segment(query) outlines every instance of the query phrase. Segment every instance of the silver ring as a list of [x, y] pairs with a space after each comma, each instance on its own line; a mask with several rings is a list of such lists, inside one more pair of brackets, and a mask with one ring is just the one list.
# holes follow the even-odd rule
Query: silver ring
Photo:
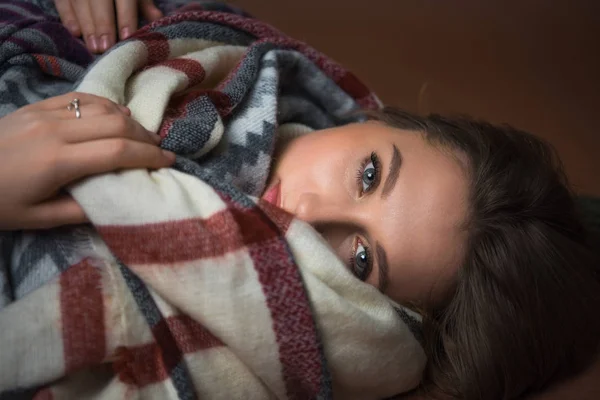
[[76, 118], [79, 119], [81, 118], [81, 114], [79, 104], [79, 99], [76, 98], [72, 100], [67, 107], [67, 109], [70, 111], [74, 109]]

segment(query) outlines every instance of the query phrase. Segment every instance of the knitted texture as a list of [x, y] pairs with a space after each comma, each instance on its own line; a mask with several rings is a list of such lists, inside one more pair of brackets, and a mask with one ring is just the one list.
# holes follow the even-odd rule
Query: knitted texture
[[320, 53], [261, 22], [224, 11], [206, 11], [194, 5], [147, 26], [94, 62], [78, 40], [71, 38], [57, 20], [30, 3], [0, 2], [3, 36], [1, 81], [10, 93], [2, 97], [4, 113], [40, 99], [66, 91], [74, 81], [78, 91], [102, 95], [130, 108], [135, 119], [162, 138], [161, 146], [178, 154], [175, 167], [156, 171], [135, 170], [105, 174], [84, 180], [69, 189], [86, 213], [92, 225], [38, 232], [16, 232], [3, 236], [1, 244], [5, 307], [0, 310], [0, 397], [33, 392], [40, 398], [257, 399], [381, 399], [416, 387], [426, 360], [413, 331], [418, 333], [418, 324], [409, 310], [398, 310], [373, 287], [358, 281], [312, 227], [257, 197], [264, 189], [277, 136], [293, 125], [316, 130], [352, 122], [352, 110], [380, 107], [377, 98], [350, 73]]

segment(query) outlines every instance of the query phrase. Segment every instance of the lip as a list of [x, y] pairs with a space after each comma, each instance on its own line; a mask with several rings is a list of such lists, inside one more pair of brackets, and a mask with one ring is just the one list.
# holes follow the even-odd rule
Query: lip
[[278, 178], [272, 185], [267, 188], [263, 194], [262, 199], [278, 207], [282, 206], [281, 205], [281, 182]]

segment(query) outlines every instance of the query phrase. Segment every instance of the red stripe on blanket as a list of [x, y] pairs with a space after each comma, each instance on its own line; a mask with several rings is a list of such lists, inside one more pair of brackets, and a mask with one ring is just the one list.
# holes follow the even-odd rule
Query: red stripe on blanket
[[[192, 11], [184, 13], [178, 13], [158, 20], [142, 28], [137, 34], [141, 36], [150, 34], [150, 30], [184, 21], [200, 21], [215, 22], [236, 28], [251, 34], [259, 39], [252, 43], [252, 47], [258, 45], [262, 42], [272, 43], [278, 46], [299, 51], [318, 66], [323, 72], [336, 82], [343, 81], [349, 72], [339, 64], [335, 62], [328, 57], [302, 42], [291, 38], [275, 28], [264, 22], [255, 19], [227, 13], [208, 11]], [[363, 108], [374, 109], [379, 108], [379, 103], [375, 95], [369, 91], [367, 95], [361, 96], [362, 88], [356, 96], [353, 92], [347, 92], [354, 97]]]
[[351, 96], [356, 99], [361, 99], [366, 98], [371, 95], [371, 91], [353, 74], [349, 72], [345, 72], [345, 74], [336, 82], [340, 88]]
[[229, 212], [220, 212], [208, 219], [193, 219], [135, 226], [106, 226], [98, 227], [99, 232], [111, 250], [127, 265], [156, 263], [165, 264], [219, 256], [235, 250], [243, 246], [243, 240], [236, 234], [237, 228], [235, 221]]
[[155, 342], [150, 344], [128, 348], [124, 347], [118, 348], [116, 352], [116, 359], [113, 365], [113, 369], [121, 382], [130, 385], [141, 387], [150, 384], [162, 381], [168, 378], [168, 372], [163, 360], [159, 346]]
[[72, 266], [60, 275], [60, 294], [62, 325], [62, 332], [65, 366], [67, 373], [102, 361], [106, 355], [105, 329], [104, 318], [104, 305], [100, 270], [86, 259]]
[[56, 58], [52, 56], [49, 56], [41, 54], [32, 54], [32, 55], [44, 73], [55, 76], [60, 76], [60, 66]]
[[168, 135], [175, 122], [179, 120], [183, 120], [188, 114], [189, 107], [193, 107], [194, 102], [198, 99], [204, 96], [208, 97], [221, 117], [224, 117], [230, 113], [233, 108], [229, 96], [219, 91], [202, 89], [200, 90], [192, 91], [184, 96], [176, 97], [171, 100], [163, 118], [163, 122], [159, 130], [159, 136], [163, 139]]
[[285, 221], [285, 226], [277, 225], [275, 221], [270, 220], [264, 212], [258, 208], [244, 209], [231, 208], [230, 211], [234, 216], [239, 230], [243, 237], [243, 243], [249, 246], [255, 244], [265, 243], [274, 238], [285, 236], [285, 232], [282, 228], [287, 228], [291, 219], [291, 215], [286, 213], [289, 219]]
[[181, 315], [183, 316], [169, 317], [167, 320], [167, 324], [173, 335], [181, 351], [186, 354], [192, 353], [210, 348], [222, 346], [224, 345], [222, 341], [213, 335], [210, 331], [187, 315]]
[[205, 92], [213, 104], [216, 108], [221, 117], [225, 117], [230, 113], [233, 108], [232, 102], [230, 97], [226, 94], [218, 90], [208, 90]]
[[285, 235], [294, 217], [293, 215], [286, 211], [262, 199], [259, 199], [258, 206], [266, 215], [278, 228], [281, 231], [282, 235]]
[[[313, 319], [308, 297], [305, 292], [300, 273], [294, 265], [288, 250], [281, 241], [274, 241], [269, 245], [251, 246], [249, 250], [269, 307], [278, 344], [283, 377], [286, 384], [287, 395], [291, 399], [314, 399], [319, 392], [321, 383], [322, 369], [319, 341]], [[278, 288], [286, 287], [284, 293]]]
[[144, 68], [149, 68], [165, 60], [167, 60], [170, 54], [170, 50], [168, 40], [164, 34], [156, 32], [149, 32], [135, 35], [136, 39], [140, 40], [145, 44], [148, 54], [146, 63]]
[[162, 368], [155, 369], [160, 372], [163, 368], [169, 374], [178, 363], [179, 363], [183, 356], [182, 350], [174, 336], [174, 334], [167, 320], [161, 319], [152, 329], [153, 335], [159, 348], [160, 352], [158, 355], [159, 359], [155, 359], [158, 367], [162, 366]]
[[287, 217], [282, 215], [277, 225], [269, 221], [265, 214], [256, 208], [247, 210], [229, 209], [215, 214], [207, 219], [192, 219], [134, 226], [101, 226], [97, 227], [105, 242], [118, 258], [127, 265], [144, 264], [165, 264], [217, 257], [239, 249], [244, 246], [267, 241], [280, 235], [284, 235], [292, 216], [286, 213]]
[[202, 65], [198, 62], [194, 60], [177, 58], [165, 61], [158, 65], [171, 68], [177, 70], [186, 74], [188, 79], [188, 83], [187, 87], [190, 87], [202, 82], [204, 79], [206, 74], [204, 69]]
[[160, 321], [153, 329], [153, 335], [158, 342], [139, 346], [126, 348], [122, 347], [117, 350], [117, 356], [113, 367], [120, 380], [127, 384], [140, 387], [159, 382], [168, 378], [171, 371], [181, 360], [184, 354], [188, 354], [215, 347], [223, 346], [222, 342], [200, 324], [187, 316], [175, 316]]
[[55, 76], [61, 76], [61, 68], [59, 63], [56, 57], [52, 56], [48, 56], [47, 58], [48, 62], [50, 65], [52, 73]]
[[47, 72], [48, 68], [44, 59], [44, 56], [39, 54], [32, 54], [32, 56], [38, 64], [42, 72]]
[[143, 27], [137, 31], [138, 35], [146, 33], [157, 28], [174, 24], [184, 21], [199, 21], [216, 22], [216, 23], [234, 27], [247, 32], [258, 38], [285, 36], [279, 30], [263, 22], [253, 19], [225, 12], [211, 11], [190, 11], [183, 13], [175, 13], [170, 16], [165, 17]]

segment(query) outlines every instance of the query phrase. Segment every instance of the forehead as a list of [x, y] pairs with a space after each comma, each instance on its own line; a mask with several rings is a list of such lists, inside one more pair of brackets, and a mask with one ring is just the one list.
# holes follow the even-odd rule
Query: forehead
[[387, 250], [390, 267], [389, 296], [401, 298], [410, 293], [410, 298], [422, 298], [431, 291], [435, 298], [436, 292], [443, 292], [455, 275], [464, 253], [466, 233], [463, 229], [467, 220], [469, 184], [464, 166], [458, 156], [449, 151], [431, 145], [418, 133], [386, 128], [386, 133], [378, 127], [373, 137], [389, 142], [397, 146], [402, 156], [402, 164], [398, 181], [394, 190], [388, 198], [381, 201], [378, 214], [380, 230], [379, 241]]

